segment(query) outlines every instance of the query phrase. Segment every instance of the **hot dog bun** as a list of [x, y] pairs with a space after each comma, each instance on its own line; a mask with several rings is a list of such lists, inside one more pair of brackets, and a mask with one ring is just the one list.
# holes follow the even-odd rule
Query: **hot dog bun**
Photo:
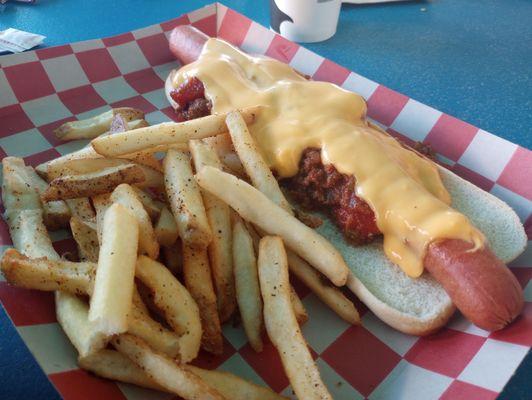
[[[378, 317], [389, 325], [405, 333], [417, 335], [429, 334], [444, 326], [454, 311], [454, 306], [445, 289], [427, 271], [419, 279], [411, 279], [385, 257], [381, 243], [374, 243], [370, 245], [355, 247], [345, 242], [343, 236], [331, 222], [326, 219], [323, 226], [318, 229], [320, 233], [333, 242], [343, 255], [352, 273], [347, 285]], [[499, 259], [507, 264], [521, 254], [527, 244], [527, 238], [523, 227], [515, 213], [506, 203], [442, 167], [440, 171], [445, 185], [453, 199], [453, 207], [464, 214], [485, 234], [491, 249]]]
[[[486, 247], [478, 257], [457, 257], [463, 249], [459, 246], [446, 247], [440, 243], [429, 248], [431, 270], [435, 276], [425, 272], [421, 278], [411, 279], [385, 257], [381, 243], [358, 247], [346, 243], [341, 233], [327, 218], [319, 231], [336, 245], [344, 257], [352, 272], [347, 286], [381, 319], [398, 330], [411, 334], [424, 335], [433, 332], [445, 324], [455, 310], [449, 294], [467, 317], [481, 327], [490, 330], [499, 329], [518, 315], [523, 305], [522, 291], [515, 278], [503, 263], [511, 261], [521, 253], [526, 245], [526, 235], [517, 215], [503, 202], [441, 167], [441, 174], [445, 185], [453, 198], [453, 207], [469, 217], [473, 224], [487, 236], [489, 246], [497, 258]], [[189, 26], [176, 28], [170, 38], [170, 48], [180, 61], [187, 63], [197, 58], [207, 36]], [[166, 80], [166, 93], [171, 105], [175, 105], [169, 94], [174, 87], [174, 71]], [[462, 267], [445, 265], [450, 259], [460, 261]], [[484, 312], [480, 313], [475, 305], [477, 299], [481, 299]], [[471, 270], [481, 271], [472, 278], [463, 272]], [[494, 296], [483, 296], [484, 287], [493, 292]], [[502, 283], [497, 291], [488, 288], [496, 288], [498, 281]], [[484, 271], [483, 263], [491, 263]], [[461, 284], [460, 289], [453, 281]], [[460, 277], [467, 281], [460, 283]], [[438, 281], [444, 282], [444, 288]]]

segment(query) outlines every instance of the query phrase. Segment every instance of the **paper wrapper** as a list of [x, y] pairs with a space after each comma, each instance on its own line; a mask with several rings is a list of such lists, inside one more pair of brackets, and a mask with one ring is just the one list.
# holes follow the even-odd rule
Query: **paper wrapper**
[[[178, 24], [192, 24], [212, 36], [218, 36], [251, 53], [265, 54], [285, 62], [316, 80], [330, 81], [361, 94], [368, 100], [369, 116], [392, 134], [411, 140], [429, 142], [453, 171], [509, 203], [532, 234], [532, 155], [530, 151], [416, 101], [365, 78], [281, 37], [223, 5], [214, 4], [167, 22], [117, 36], [0, 57], [0, 151], [2, 158], [7, 155], [24, 157], [27, 163], [34, 165], [80, 148], [86, 141], [62, 142], [53, 137], [53, 129], [66, 121], [85, 118], [113, 107], [130, 106], [143, 109], [150, 124], [172, 119], [173, 113], [164, 96], [163, 83], [169, 71], [177, 66], [168, 49], [166, 35]], [[405, 335], [388, 327], [361, 305], [363, 327], [348, 326], [299, 283], [294, 283], [310, 315], [303, 332], [311, 347], [324, 380], [335, 399], [360, 399], [365, 397], [382, 399], [495, 398], [510, 378], [532, 344], [532, 264], [530, 246], [527, 254], [513, 263], [512, 269], [526, 290], [527, 301], [523, 316], [509, 328], [499, 333], [489, 333], [475, 327], [458, 315], [440, 333], [424, 338]], [[124, 384], [101, 380], [78, 369], [75, 352], [55, 320], [52, 294], [15, 288], [0, 281], [0, 299], [21, 336], [51, 381], [66, 400], [86, 398], [128, 399], [171, 398]], [[204, 354], [195, 363], [203, 367], [225, 369], [289, 396], [293, 396], [276, 351], [269, 343], [260, 355], [251, 349], [241, 327], [235, 328], [229, 324], [224, 327], [225, 349], [223, 356], [214, 358]], [[54, 232], [52, 237], [60, 254], [74, 247], [66, 232]], [[12, 245], [6, 224], [1, 222], [0, 243], [5, 248]]]

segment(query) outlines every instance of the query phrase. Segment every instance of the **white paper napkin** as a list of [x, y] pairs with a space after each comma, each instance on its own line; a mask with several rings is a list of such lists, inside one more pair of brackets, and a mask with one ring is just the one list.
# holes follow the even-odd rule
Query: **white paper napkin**
[[0, 32], [0, 52], [9, 52], [18, 53], [32, 48], [40, 44], [45, 40], [45, 36], [19, 30], [12, 28], [7, 28], [9, 29]]

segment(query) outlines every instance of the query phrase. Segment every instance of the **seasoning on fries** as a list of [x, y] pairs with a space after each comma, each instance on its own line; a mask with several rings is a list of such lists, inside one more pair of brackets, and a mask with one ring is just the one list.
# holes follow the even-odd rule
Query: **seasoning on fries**
[[[218, 310], [220, 317], [222, 323], [230, 319], [235, 309], [236, 303], [233, 270], [231, 220], [229, 206], [208, 192], [203, 191], [202, 196], [208, 221], [211, 228], [212, 238], [208, 248], [211, 264], [212, 275], [218, 298]], [[223, 168], [214, 149], [204, 142], [197, 140], [191, 140], [189, 145], [196, 172], [207, 165], [216, 168]]]
[[64, 199], [68, 199], [91, 196], [108, 193], [115, 187], [122, 183], [137, 184], [144, 182], [146, 177], [142, 168], [135, 164], [126, 164], [107, 168], [94, 172], [77, 175], [68, 175], [56, 178], [50, 182], [49, 187], [40, 197], [45, 201]]
[[91, 139], [104, 133], [110, 129], [113, 118], [116, 114], [120, 114], [126, 122], [143, 119], [145, 114], [141, 111], [133, 108], [124, 107], [120, 108], [112, 109], [106, 112], [85, 120], [75, 121], [65, 123], [55, 130], [54, 133], [56, 137], [62, 140], [85, 139]]
[[186, 243], [191, 246], [201, 248], [206, 248], [212, 239], [211, 229], [208, 222], [199, 187], [196, 182], [193, 175], [189, 157], [186, 153], [175, 150], [169, 150], [164, 159], [165, 183], [166, 190], [173, 214], [176, 220], [180, 238]]
[[148, 377], [166, 390], [186, 399], [219, 400], [226, 400], [221, 394], [211, 387], [200, 378], [173, 360], [152, 350], [147, 344], [140, 339], [132, 335], [126, 334], [118, 337], [112, 340], [112, 344], [145, 372]]
[[218, 313], [216, 297], [212, 281], [208, 255], [206, 249], [195, 249], [183, 243], [183, 276], [185, 284], [191, 295], [197, 303], [202, 324], [203, 333], [202, 340], [202, 348], [210, 353], [220, 355], [223, 351], [223, 340], [220, 319]]
[[242, 163], [247, 174], [250, 178], [253, 186], [263, 193], [276, 204], [288, 212], [292, 213], [291, 207], [281, 191], [276, 179], [260, 153], [258, 148], [248, 129], [245, 121], [237, 110], [227, 114], [226, 122], [234, 147]]
[[268, 233], [281, 236], [288, 246], [325, 275], [337, 286], [342, 286], [347, 282], [348, 269], [340, 253], [324, 238], [268, 199], [265, 195], [242, 180], [214, 168], [206, 166], [196, 174], [196, 179], [201, 187], [223, 200], [234, 209], [245, 219], [259, 226]]
[[140, 254], [145, 254], [154, 259], [158, 258], [159, 252], [159, 245], [155, 232], [148, 214], [143, 206], [136, 193], [129, 184], [119, 184], [113, 191], [110, 198], [115, 203], [121, 204], [136, 218], [139, 228], [139, 241], [138, 246]]
[[[100, 154], [107, 157], [116, 157], [158, 146], [168, 146], [173, 144], [186, 143], [190, 140], [195, 139], [201, 139], [207, 137], [217, 135], [228, 131], [225, 122], [226, 114], [220, 114], [218, 115], [212, 115], [195, 120], [177, 123], [173, 122], [166, 122], [160, 124], [107, 136], [101, 136], [92, 140], [91, 144], [95, 151]], [[241, 111], [244, 118], [247, 123], [252, 123], [259, 108], [257, 107], [252, 107]]]
[[145, 256], [140, 256], [137, 261], [135, 276], [150, 290], [154, 303], [162, 313], [170, 326], [179, 336], [180, 358], [181, 362], [188, 362], [196, 358], [201, 344], [202, 334], [202, 330], [200, 316], [198, 306], [186, 288], [174, 277], [170, 271], [161, 264]]
[[240, 219], [234, 223], [233, 230], [233, 245], [234, 275], [238, 305], [243, 326], [251, 346], [257, 352], [261, 352], [263, 348], [262, 333], [264, 328], [263, 315], [263, 307], [258, 276], [257, 265], [252, 239], [248, 231]]
[[95, 323], [99, 331], [109, 336], [125, 332], [128, 330], [127, 316], [131, 307], [134, 285], [135, 267], [139, 237], [139, 226], [136, 219], [126, 208], [119, 204], [112, 204], [105, 213], [103, 224], [102, 237], [93, 293], [91, 297], [89, 315], [89, 321]]
[[300, 330], [290, 299], [290, 286], [288, 276], [288, 264], [282, 240], [278, 237], [267, 236], [261, 239], [259, 251], [258, 265], [260, 284], [264, 306], [264, 317], [266, 329], [270, 339], [278, 351], [286, 373], [295, 392], [299, 399], [311, 400], [333, 399], [320, 377], [319, 372]]

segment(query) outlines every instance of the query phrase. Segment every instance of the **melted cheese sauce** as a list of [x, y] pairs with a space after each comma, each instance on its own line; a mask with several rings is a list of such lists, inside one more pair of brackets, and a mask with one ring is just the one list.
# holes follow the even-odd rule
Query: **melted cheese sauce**
[[357, 195], [365, 200], [375, 212], [377, 225], [384, 236], [384, 252], [411, 277], [418, 277], [423, 271], [423, 259], [428, 245], [433, 241], [445, 238], [461, 239], [472, 243], [475, 249], [483, 247], [484, 237], [467, 218], [449, 206], [451, 199], [440, 178], [437, 167], [433, 162], [405, 148], [390, 136], [369, 126], [366, 120], [366, 104], [362, 97], [330, 83], [308, 81], [287, 65], [274, 60], [249, 56], [221, 40], [211, 39], [206, 43], [199, 60], [180, 69], [173, 79], [176, 87], [190, 77], [197, 76], [204, 84], [207, 98], [212, 102], [213, 112], [218, 113], [256, 105], [265, 106], [250, 130], [270, 167], [282, 178], [296, 175], [302, 151], [309, 147], [321, 148], [322, 161], [326, 164], [332, 163], [340, 173], [355, 175]]

